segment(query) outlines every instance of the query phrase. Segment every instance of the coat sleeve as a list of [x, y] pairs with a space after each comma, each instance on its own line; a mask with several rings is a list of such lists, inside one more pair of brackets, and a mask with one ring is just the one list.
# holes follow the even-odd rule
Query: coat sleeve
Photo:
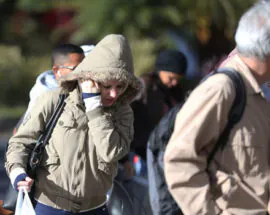
[[107, 112], [101, 107], [95, 109], [87, 112], [87, 116], [89, 121], [89, 135], [92, 139], [94, 143], [99, 157], [104, 161], [109, 163], [118, 161], [129, 152], [130, 144], [133, 138], [133, 120], [134, 122], [132, 110], [129, 105], [124, 105], [124, 106], [116, 108], [116, 110], [112, 112]]
[[25, 116], [23, 121], [15, 135], [10, 138], [6, 155], [6, 160], [5, 167], [8, 174], [15, 168], [20, 168], [26, 172], [27, 165], [29, 156], [34, 147], [37, 140], [39, 136], [45, 127], [45, 122], [47, 122], [52, 113], [53, 108], [57, 102], [58, 96], [52, 96], [52, 92], [50, 92], [45, 94], [42, 98], [39, 98], [29, 113]]
[[207, 158], [214, 144], [225, 127], [228, 119], [228, 114], [233, 102], [235, 95], [234, 87], [232, 82], [225, 74], [218, 74], [209, 78], [194, 90], [178, 114], [176, 119], [174, 131], [171, 137], [165, 152], [164, 160], [165, 164], [165, 176], [170, 191], [174, 198], [185, 215], [201, 214], [206, 215], [218, 214], [218, 209], [212, 197], [210, 190], [209, 177], [206, 171], [207, 165]]

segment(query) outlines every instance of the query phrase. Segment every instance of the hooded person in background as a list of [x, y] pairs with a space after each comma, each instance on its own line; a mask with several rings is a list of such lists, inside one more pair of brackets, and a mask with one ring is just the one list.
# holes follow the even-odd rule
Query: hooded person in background
[[180, 52], [176, 50], [165, 50], [158, 55], [155, 65], [155, 71], [152, 73], [148, 73], [141, 76], [141, 80], [143, 84], [144, 88], [143, 92], [131, 105], [134, 112], [134, 128], [135, 130], [134, 139], [131, 145], [133, 151], [145, 160], [146, 160], [146, 153], [147, 141], [151, 132], [165, 114], [178, 103], [183, 101], [186, 91], [194, 86], [186, 84], [191, 82], [185, 78], [185, 75], [187, 67], [187, 61], [185, 56]]
[[19, 189], [23, 186], [30, 190], [34, 180], [28, 176], [26, 170], [28, 157], [34, 146], [36, 141], [53, 112], [60, 93], [67, 93], [66, 105], [54, 129], [48, 144], [45, 149], [41, 165], [36, 173], [35, 191], [34, 196], [36, 201], [35, 210], [37, 215], [43, 215], [47, 214], [54, 215], [58, 214], [65, 215], [77, 214], [88, 215], [108, 215], [106, 204], [106, 195], [111, 186], [117, 171], [118, 160], [128, 153], [130, 144], [133, 137], [133, 112], [129, 105], [130, 101], [136, 96], [141, 87], [139, 80], [134, 76], [132, 56], [128, 41], [121, 35], [108, 35], [98, 43], [95, 47], [77, 67], [73, 72], [61, 77], [61, 88], [46, 93], [33, 106], [30, 117], [26, 118], [16, 134], [10, 139], [5, 166], [11, 181], [15, 189]]

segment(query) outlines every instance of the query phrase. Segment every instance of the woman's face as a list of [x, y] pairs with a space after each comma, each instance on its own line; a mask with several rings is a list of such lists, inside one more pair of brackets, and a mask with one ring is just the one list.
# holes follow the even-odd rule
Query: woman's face
[[176, 86], [178, 85], [176, 84], [178, 84], [180, 80], [183, 76], [180, 75], [169, 71], [160, 71], [159, 73], [159, 77], [161, 81], [163, 84], [164, 85], [168, 88], [172, 88]]
[[119, 96], [123, 94], [127, 87], [127, 85], [119, 82], [120, 81], [115, 80], [111, 80], [109, 81], [108, 81], [99, 85], [100, 86], [101, 96], [101, 101], [103, 106], [110, 106], [114, 104], [118, 98]]

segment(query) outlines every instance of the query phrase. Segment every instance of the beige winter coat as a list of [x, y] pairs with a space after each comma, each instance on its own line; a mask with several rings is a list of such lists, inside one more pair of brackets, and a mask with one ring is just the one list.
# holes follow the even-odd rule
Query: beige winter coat
[[[49, 142], [46, 147], [41, 167], [38, 168], [37, 177], [35, 181], [35, 197], [39, 202], [56, 208], [74, 212], [88, 210], [96, 207], [104, 203], [106, 199], [106, 194], [112, 184], [112, 181], [117, 171], [117, 161], [128, 153], [130, 144], [133, 137], [133, 113], [128, 103], [130, 99], [135, 96], [140, 87], [139, 83], [133, 74], [132, 56], [127, 42], [124, 37], [117, 35], [111, 35], [104, 38], [81, 63], [74, 72], [61, 81], [65, 92], [72, 86], [77, 79], [82, 77], [87, 78], [91, 77], [93, 80], [101, 82], [107, 80], [116, 79], [128, 83], [128, 87], [123, 95], [115, 105], [109, 108], [99, 107], [93, 110], [85, 112], [85, 107], [78, 87], [73, 87], [65, 101], [66, 105], [53, 132]], [[6, 170], [9, 174], [15, 167], [21, 167], [25, 169], [29, 155], [34, 146], [35, 141], [43, 130], [45, 125], [52, 113], [58, 100], [59, 93], [64, 91], [62, 88], [46, 94], [40, 99], [22, 124], [15, 136], [10, 139], [7, 154]]]
[[239, 71], [245, 81], [247, 92], [247, 103], [244, 114], [241, 120], [233, 129], [230, 135], [229, 140], [222, 152], [218, 152], [210, 166], [210, 173], [206, 173], [206, 161], [209, 154], [221, 133], [225, 127], [228, 118], [228, 114], [235, 96], [235, 90], [232, 82], [226, 75], [220, 74], [212, 76], [195, 89], [188, 100], [178, 114], [175, 125], [175, 129], [170, 140], [165, 153], [165, 172], [166, 178], [170, 191], [185, 215], [213, 215], [217, 214], [236, 215], [265, 215], [269, 202], [269, 160], [270, 156], [269, 151], [270, 129], [270, 106], [266, 101], [262, 92], [258, 84], [246, 65], [243, 62], [237, 54], [223, 66], [234, 68]]

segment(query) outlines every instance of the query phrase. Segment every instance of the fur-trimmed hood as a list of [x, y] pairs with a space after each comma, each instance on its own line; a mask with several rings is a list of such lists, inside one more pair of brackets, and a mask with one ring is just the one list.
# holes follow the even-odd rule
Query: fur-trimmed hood
[[64, 89], [68, 89], [70, 85], [79, 79], [91, 79], [99, 83], [103, 83], [110, 80], [116, 80], [129, 84], [126, 90], [117, 101], [125, 102], [129, 102], [137, 95], [141, 88], [141, 84], [139, 80], [135, 77], [134, 72], [132, 56], [129, 44], [127, 40], [124, 36], [111, 34], [102, 39], [92, 50], [77, 67], [74, 71], [65, 76], [61, 77], [60, 84]]

